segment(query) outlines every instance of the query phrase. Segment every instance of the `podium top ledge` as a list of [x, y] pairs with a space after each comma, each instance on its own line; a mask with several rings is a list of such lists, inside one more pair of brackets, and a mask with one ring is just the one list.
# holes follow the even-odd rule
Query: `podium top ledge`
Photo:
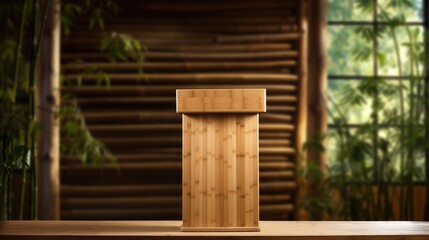
[[179, 113], [185, 113], [189, 114], [194, 113], [255, 113], [266, 112], [266, 89], [178, 89], [176, 92], [176, 111]]

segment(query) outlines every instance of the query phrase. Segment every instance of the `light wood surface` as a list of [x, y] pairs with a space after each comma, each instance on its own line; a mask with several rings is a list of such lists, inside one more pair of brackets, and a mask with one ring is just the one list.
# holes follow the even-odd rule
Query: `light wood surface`
[[180, 113], [244, 113], [242, 112], [251, 113], [266, 112], [266, 89], [197, 89], [199, 90], [191, 89], [181, 89], [176, 91], [176, 105], [177, 103], [176, 111]]
[[326, 239], [339, 240], [425, 240], [429, 239], [429, 223], [425, 222], [307, 222], [261, 221], [261, 232], [180, 232], [181, 221], [4, 221], [0, 223], [0, 239], [4, 240], [15, 239], [77, 239], [81, 240], [86, 239], [212, 239], [268, 239], [307, 240]]
[[200, 115], [183, 115], [183, 215], [183, 226], [182, 230], [187, 231], [203, 230], [212, 231], [216, 227], [220, 227], [217, 231], [229, 228], [233, 231], [257, 231], [259, 220], [259, 159], [258, 114], [202, 114]]

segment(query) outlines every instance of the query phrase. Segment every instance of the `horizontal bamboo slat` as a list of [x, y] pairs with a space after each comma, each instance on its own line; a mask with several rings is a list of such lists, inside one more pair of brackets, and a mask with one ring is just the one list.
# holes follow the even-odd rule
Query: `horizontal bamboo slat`
[[[296, 60], [280, 60], [278, 61], [263, 61], [255, 62], [257, 61], [239, 62], [203, 62], [199, 61], [187, 62], [147, 62], [143, 64], [144, 71], [165, 70], [169, 71], [174, 70], [185, 70], [189, 71], [206, 70], [219, 70], [217, 71], [236, 69], [240, 70], [245, 69], [251, 70], [260, 69], [270, 69], [282, 67], [289, 67], [296, 66]], [[62, 66], [62, 70], [66, 71], [75, 70], [85, 70], [89, 68], [96, 68], [106, 70], [135, 70], [142, 66], [140, 63], [127, 62], [119, 63], [67, 63]]]
[[[161, 105], [165, 104], [170, 105], [174, 97], [163, 97], [165, 96], [157, 97], [148, 96], [143, 98], [141, 97], [112, 97], [86, 98], [82, 97], [77, 100], [78, 104], [83, 107], [95, 107], [99, 106], [100, 108], [107, 105], [108, 107], [126, 105], [128, 106], [133, 105], [156, 104]], [[283, 105], [290, 104], [294, 104], [298, 99], [294, 96], [270, 96], [265, 99], [268, 104], [276, 105], [280, 104]], [[231, 97], [218, 97], [212, 102], [204, 102], [204, 104], [211, 106], [219, 101], [229, 102]], [[197, 101], [197, 97], [187, 99], [190, 101]], [[219, 110], [212, 109], [211, 111], [222, 111], [223, 108], [219, 106]], [[232, 100], [232, 104], [239, 104], [239, 103]], [[203, 105], [203, 102], [198, 102], [195, 104]], [[197, 109], [191, 111], [201, 111]], [[248, 109], [247, 112], [249, 112], [252, 110]], [[248, 104], [244, 102], [240, 104]], [[68, 102], [66, 99], [64, 102]], [[239, 105], [235, 106], [239, 108]], [[199, 108], [196, 105], [195, 108]]]
[[[103, 174], [112, 169], [114, 174], [117, 174], [123, 171], [146, 171], [161, 170], [170, 171], [174, 170], [179, 172], [182, 168], [182, 164], [179, 157], [179, 159], [175, 159], [176, 161], [149, 162], [135, 163], [123, 163], [111, 164], [107, 163], [103, 165]], [[288, 162], [269, 162], [261, 161], [259, 167], [260, 171], [266, 171], [273, 170], [271, 171], [279, 170], [283, 170], [287, 169], [289, 170], [293, 170], [295, 164]], [[64, 166], [64, 165], [60, 168], [66, 175], [66, 171], [72, 173], [75, 171], [79, 174], [86, 172], [91, 173], [94, 169], [83, 165], [78, 162]]]
[[[83, 87], [75, 86], [67, 86], [60, 89], [64, 93], [71, 93], [79, 97], [93, 97], [91, 98], [108, 96], [112, 97], [121, 96], [168, 96], [175, 97], [175, 90], [179, 88], [183, 88], [183, 85], [167, 84], [169, 85], [161, 85], [155, 86], [151, 85], [139, 86], [122, 86], [120, 85], [112, 87], [88, 86]], [[279, 95], [292, 95], [284, 97], [293, 97], [292, 93], [295, 93], [297, 88], [294, 84], [271, 84], [266, 87], [268, 97]], [[250, 84], [245, 86], [241, 85], [229, 84], [231, 85], [216, 85], [210, 86], [211, 88], [222, 89], [236, 89], [246, 87], [246, 89], [254, 89], [260, 87], [260, 85], [252, 85]], [[207, 88], [206, 84], [201, 86], [196, 86], [197, 89]], [[160, 112], [165, 114], [165, 112], [161, 111]]]
[[[135, 82], [144, 84], [175, 83], [179, 83], [183, 84], [188, 83], [223, 83], [232, 81], [236, 84], [241, 82], [252, 83], [283, 83], [294, 82], [299, 78], [295, 75], [289, 74], [256, 74], [234, 73], [198, 73], [196, 74], [146, 74], [143, 76], [139, 74], [110, 74], [110, 81], [113, 82], [117, 81], [124, 82]], [[95, 82], [99, 80], [97, 75], [93, 74], [90, 75], [86, 75], [82, 77], [82, 82], [91, 81]], [[74, 74], [72, 74], [63, 76], [65, 81], [70, 80], [78, 81], [76, 80], [82, 76]]]
[[111, 209], [78, 209], [68, 210], [62, 209], [62, 217], [66, 219], [73, 220], [79, 220], [83, 219], [90, 220], [117, 220], [124, 219], [133, 220], [137, 220], [141, 219], [141, 216], [145, 216], [149, 218], [154, 220], [171, 219], [179, 219], [180, 213], [180, 208], [168, 207], [152, 208], [138, 209], [140, 208], [128, 209], [115, 208]]
[[[173, 45], [157, 44], [152, 44], [146, 47], [147, 53], [151, 52], [168, 53], [234, 53], [257, 52], [263, 52], [286, 51], [293, 49], [291, 43], [247, 43], [245, 44], [200, 44], [196, 45], [178, 44]], [[73, 48], [77, 51], [69, 52], [64, 52], [68, 57], [60, 59], [65, 63], [76, 63], [76, 61], [67, 61], [75, 59], [71, 56], [87, 57], [91, 57], [92, 53], [99, 57], [105, 57], [105, 54], [100, 54], [99, 46], [92, 44], [88, 44], [84, 45], [74, 45]], [[162, 26], [157, 26], [156, 29], [162, 28]], [[69, 55], [73, 53], [81, 55]], [[200, 26], [203, 28], [207, 28], [207, 26]], [[137, 26], [137, 28], [141, 28], [141, 26]], [[148, 64], [151, 61], [147, 61]]]
[[[248, 37], [229, 40], [223, 40], [223, 35], [215, 36], [205, 36], [192, 38], [178, 37], [164, 38], [160, 37], [146, 38], [136, 38], [141, 42], [146, 45], [157, 44], [174, 44], [195, 45], [223, 43], [280, 43], [285, 41], [290, 42], [297, 42], [300, 38], [298, 34], [298, 36], [292, 35], [286, 35], [276, 36], [279, 34], [270, 34], [259, 34], [255, 36]], [[78, 39], [65, 39], [63, 44], [69, 45], [71, 46], [75, 45], [88, 44], [97, 44], [99, 43], [98, 39], [84, 38], [80, 38]]]
[[[171, 153], [155, 152], [151, 153], [141, 152], [143, 153], [129, 154], [117, 154], [116, 157], [118, 159], [118, 163], [112, 166], [116, 167], [114, 168], [118, 167], [117, 164], [121, 164], [141, 162], [150, 162], [155, 161], [159, 163], [165, 162], [176, 161], [181, 161], [181, 153]], [[63, 166], [78, 165], [84, 167], [82, 168], [87, 168], [93, 170], [93, 168], [86, 166], [81, 164], [80, 160], [76, 156], [64, 155], [61, 158], [62, 167]], [[286, 156], [282, 155], [283, 156], [264, 156], [259, 160], [262, 162], [283, 162], [288, 164], [289, 160]], [[108, 165], [106, 162], [103, 166], [103, 170]]]
[[[155, 196], [153, 195], [162, 196], [175, 196], [180, 195], [182, 187], [180, 183], [178, 184], [165, 184], [137, 185], [112, 185], [82, 186], [63, 186], [61, 190], [61, 195], [65, 197], [79, 196], [82, 197], [95, 197], [102, 198], [110, 196]], [[294, 189], [298, 186], [293, 182], [269, 182], [267, 183], [260, 183], [260, 190], [261, 194], [266, 193], [275, 193], [284, 192], [288, 190]]]
[[[177, 60], [186, 61], [196, 60], [205, 61], [239, 61], [237, 60], [246, 61], [258, 60], [289, 59], [287, 60], [298, 58], [298, 52], [290, 50], [282, 51], [277, 51], [243, 52], [226, 52], [222, 53], [212, 52], [197, 52], [193, 53], [171, 52], [149, 52], [145, 54], [145, 56], [149, 62], [154, 61], [158, 61], [162, 60], [167, 61], [179, 61]], [[108, 61], [108, 55], [104, 53], [64, 53], [62, 57], [63, 60], [74, 59], [84, 59], [87, 61], [101, 60]]]
[[[147, 208], [142, 209], [138, 208], [130, 209], [119, 209], [115, 208], [107, 209], [85, 209], [67, 210], [63, 210], [63, 213], [66, 218], [71, 219], [77, 220], [81, 219], [94, 220], [107, 220], [126, 219], [130, 220], [139, 219], [139, 216], [150, 216], [153, 220], [158, 220], [166, 218], [174, 219], [178, 219], [177, 216], [180, 216], [181, 206], [175, 208], [171, 207]], [[282, 204], [284, 205], [272, 206], [267, 206], [261, 205], [260, 210], [261, 214], [265, 214], [274, 216], [279, 215], [286, 215], [294, 210], [293, 204]]]
[[[65, 209], [70, 208], [89, 209], [96, 208], [100, 208], [109, 209], [117, 207], [118, 208], [137, 208], [141, 207], [143, 208], [148, 206], [155, 207], [160, 207], [158, 206], [166, 207], [171, 206], [180, 207], [182, 201], [181, 197], [173, 196], [162, 196], [158, 197], [122, 197], [105, 199], [101, 203], [99, 198], [71, 198], [64, 201], [62, 207]], [[273, 203], [281, 203], [290, 200], [290, 196], [282, 194], [283, 195], [267, 195], [260, 198], [261, 205], [265, 205]]]
[[169, 12], [173, 11], [190, 12], [220, 12], [230, 10], [257, 9], [261, 9], [277, 7], [294, 7], [298, 4], [294, 1], [271, 0], [261, 1], [246, 1], [242, 0], [236, 1], [224, 1], [213, 2], [207, 1], [200, 4], [195, 4], [195, 2], [190, 1], [179, 4], [175, 1], [170, 0], [161, 2], [155, 1], [146, 1], [143, 3], [138, 3], [137, 7], [134, 4], [133, 8], [138, 11], [143, 10], [158, 11]]

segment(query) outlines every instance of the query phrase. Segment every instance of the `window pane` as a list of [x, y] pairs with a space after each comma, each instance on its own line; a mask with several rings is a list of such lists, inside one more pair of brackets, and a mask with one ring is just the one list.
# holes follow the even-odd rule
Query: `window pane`
[[399, 133], [398, 129], [394, 128], [389, 128], [387, 129], [379, 129], [378, 134], [379, 156], [379, 164], [378, 168], [380, 172], [379, 171], [379, 176], [382, 177], [382, 180], [388, 182], [394, 182], [399, 180], [400, 172], [400, 155], [398, 151], [399, 145]]
[[329, 0], [328, 5], [328, 20], [331, 21], [372, 21], [373, 19], [371, 10], [365, 11], [358, 5], [356, 0]]
[[328, 26], [328, 37], [327, 46], [329, 59], [328, 70], [328, 75], [373, 75], [373, 67], [372, 40], [368, 41], [356, 35], [356, 31], [362, 27], [350, 26]]
[[[389, 30], [385, 31], [379, 39], [379, 49], [378, 53], [379, 73], [381, 75], [399, 76], [399, 70], [402, 69], [402, 75], [406, 76], [411, 74], [416, 75], [422, 75], [423, 71], [423, 62], [421, 57], [424, 50], [423, 43], [423, 38], [424, 30], [420, 27], [413, 27], [399, 26], [394, 31], [395, 34], [393, 36]], [[397, 40], [399, 49], [400, 65], [398, 65], [397, 48], [395, 44], [395, 37]], [[410, 57], [411, 49], [414, 52], [412, 62]], [[413, 69], [411, 68], [411, 64], [413, 64]]]
[[413, 180], [417, 182], [420, 182], [425, 181], [426, 177], [425, 170], [425, 155], [424, 151], [417, 151], [415, 157], [415, 171]]
[[[424, 145], [419, 142], [418, 138], [409, 137], [406, 130], [401, 133], [400, 128], [387, 128], [379, 130], [379, 137], [378, 141], [379, 145], [379, 171], [382, 171], [383, 180], [395, 182], [401, 180], [401, 174], [412, 172], [413, 181], [423, 181], [425, 177], [424, 170]], [[400, 151], [401, 147], [400, 143], [401, 143], [400, 139], [404, 139], [403, 156], [403, 163], [401, 168], [401, 153]]]
[[329, 129], [327, 137], [327, 156], [329, 169], [331, 176], [340, 176], [344, 174], [349, 182], [368, 182], [373, 180], [373, 166], [371, 142], [370, 136], [366, 130], [362, 131], [361, 128], [338, 128], [334, 127]]
[[[383, 83], [379, 85], [379, 97], [380, 107], [378, 113], [380, 123], [387, 125], [399, 125], [403, 116], [405, 122], [410, 122], [417, 124], [423, 124], [424, 114], [423, 81], [418, 79], [403, 79], [402, 81], [398, 80], [393, 80], [383, 81]], [[410, 93], [410, 89], [413, 89], [412, 99]]]
[[359, 124], [371, 122], [372, 106], [373, 102], [372, 98], [362, 95], [358, 90], [359, 80], [330, 80], [328, 83], [329, 91], [328, 89], [329, 94], [328, 107], [329, 108], [328, 121], [330, 124], [334, 124], [334, 119], [341, 119], [345, 118], [347, 124]]
[[380, 7], [378, 11], [380, 15], [379, 19], [383, 19], [383, 10], [390, 18], [394, 18], [402, 16], [405, 17], [405, 21], [410, 22], [416, 22], [414, 21], [423, 22], [423, 0], [378, 0], [378, 6]]
[[338, 145], [339, 143], [338, 138], [336, 132], [334, 128], [330, 128], [329, 127], [328, 132], [326, 139], [326, 144], [327, 160], [328, 166], [332, 166], [336, 164], [337, 164], [337, 161], [336, 160], [338, 156], [338, 149], [339, 151]]

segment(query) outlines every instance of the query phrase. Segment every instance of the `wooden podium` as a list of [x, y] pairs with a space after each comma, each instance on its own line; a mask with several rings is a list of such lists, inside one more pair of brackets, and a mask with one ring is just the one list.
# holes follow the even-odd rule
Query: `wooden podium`
[[182, 155], [183, 159], [182, 220], [182, 231], [259, 231], [259, 112], [266, 112], [266, 89], [198, 89], [193, 90], [176, 90], [177, 113], [182, 113]]

